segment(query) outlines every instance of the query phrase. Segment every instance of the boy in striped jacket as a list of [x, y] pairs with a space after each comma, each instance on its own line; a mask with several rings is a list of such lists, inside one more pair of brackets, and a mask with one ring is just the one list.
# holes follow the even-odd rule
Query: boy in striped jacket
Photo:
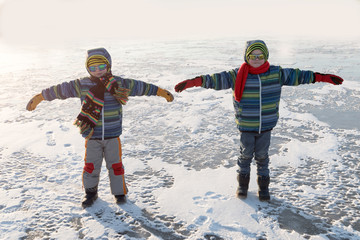
[[84, 208], [92, 205], [97, 198], [99, 178], [103, 157], [105, 158], [106, 164], [108, 171], [111, 191], [114, 196], [117, 203], [121, 203], [126, 201], [126, 195], [128, 190], [125, 183], [120, 137], [122, 130], [122, 105], [125, 105], [128, 100], [128, 96], [160, 96], [165, 98], [169, 102], [173, 101], [173, 97], [171, 93], [154, 85], [140, 81], [120, 77], [112, 75], [111, 70], [112, 63], [110, 55], [106, 49], [102, 48], [92, 49], [87, 51], [86, 68], [90, 76], [68, 82], [64, 82], [58, 85], [45, 89], [30, 100], [26, 108], [30, 111], [34, 110], [39, 103], [44, 100], [49, 101], [56, 99], [65, 99], [75, 97], [81, 99], [82, 107], [80, 112], [76, 119], [74, 124], [79, 127], [80, 132], [85, 139], [85, 164], [83, 172], [83, 184], [86, 194], [82, 202]]
[[326, 82], [337, 85], [342, 84], [343, 79], [335, 75], [318, 73], [310, 71], [302, 71], [298, 69], [286, 68], [270, 65], [268, 61], [269, 53], [268, 49], [264, 41], [260, 40], [247, 41], [244, 56], [244, 62], [240, 68], [211, 75], [203, 75], [178, 83], [175, 87], [175, 92], [180, 92], [188, 88], [196, 86], [218, 90], [233, 88], [233, 101], [237, 126], [240, 132], [240, 155], [237, 162], [239, 167], [238, 174], [238, 179], [239, 185], [236, 193], [239, 198], [246, 198], [247, 194], [250, 177], [250, 165], [254, 156], [257, 166], [257, 180], [259, 188], [258, 194], [261, 201], [270, 201], [270, 196], [268, 188], [270, 182], [269, 167], [269, 158], [268, 153], [270, 144], [271, 130], [276, 126], [279, 115], [279, 104], [281, 93], [281, 89], [283, 85], [296, 86], [300, 84], [308, 84], [318, 82]]

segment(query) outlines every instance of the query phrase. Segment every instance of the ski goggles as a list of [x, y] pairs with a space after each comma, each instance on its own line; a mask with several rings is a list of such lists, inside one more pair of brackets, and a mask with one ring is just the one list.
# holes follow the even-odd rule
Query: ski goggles
[[106, 69], [107, 68], [107, 64], [101, 64], [97, 66], [89, 66], [88, 68], [90, 72], [95, 72], [97, 68], [99, 71], [102, 71]]
[[263, 54], [251, 54], [249, 55], [248, 56], [248, 60], [254, 60], [258, 59], [261, 60], [265, 59], [265, 55]]

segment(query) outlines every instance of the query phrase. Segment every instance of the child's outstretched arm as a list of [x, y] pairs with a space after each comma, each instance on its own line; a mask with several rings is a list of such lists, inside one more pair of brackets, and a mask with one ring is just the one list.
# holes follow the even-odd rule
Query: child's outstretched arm
[[282, 85], [295, 86], [299, 85], [300, 84], [309, 84], [317, 82], [325, 82], [330, 83], [336, 85], [342, 84], [343, 80], [341, 77], [335, 75], [329, 74], [324, 74], [316, 72], [306, 70], [306, 71], [298, 69], [288, 68], [280, 68], [281, 78]]
[[202, 86], [202, 79], [201, 77], [197, 77], [192, 79], [183, 81], [179, 83], [175, 86], [175, 91], [177, 92], [181, 92], [186, 89], [189, 88], [193, 87], [197, 87]]
[[195, 87], [201, 87], [209, 89], [220, 90], [227, 89], [231, 88], [234, 89], [235, 82], [237, 74], [238, 69], [234, 69], [230, 71], [224, 71], [222, 72], [209, 75], [203, 75], [196, 77], [192, 79], [186, 80], [179, 83], [175, 86], [175, 91], [177, 92], [181, 92], [186, 89], [188, 88]]
[[324, 74], [316, 72], [314, 74], [314, 81], [317, 82], [325, 82], [330, 83], [335, 85], [339, 85], [342, 84], [343, 80], [342, 78], [336, 75], [328, 74]]
[[43, 90], [40, 94], [35, 95], [28, 103], [26, 107], [26, 110], [31, 111], [33, 111], [41, 101], [45, 100], [46, 101], [51, 101], [55, 99], [64, 99], [72, 97], [76, 97], [80, 98], [81, 94], [80, 80], [74, 80], [69, 82], [64, 82], [55, 86], [53, 86]]
[[44, 98], [42, 94], [41, 93], [36, 95], [35, 95], [28, 103], [26, 107], [26, 110], [31, 111], [33, 111], [40, 102], [44, 100]]
[[168, 102], [172, 102], [174, 98], [172, 94], [168, 91], [157, 86], [153, 84], [148, 83], [138, 80], [123, 78], [118, 77], [118, 81], [120, 85], [130, 90], [130, 95], [128, 96], [160, 96], [165, 98]]

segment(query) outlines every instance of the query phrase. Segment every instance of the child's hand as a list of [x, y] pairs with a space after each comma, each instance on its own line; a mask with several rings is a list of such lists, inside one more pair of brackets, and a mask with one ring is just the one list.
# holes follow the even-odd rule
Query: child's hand
[[39, 103], [44, 100], [44, 99], [41, 93], [36, 95], [28, 102], [28, 103], [26, 107], [26, 110], [30, 111], [34, 110]]
[[181, 92], [186, 89], [189, 88], [197, 86], [201, 86], [202, 84], [202, 78], [200, 77], [196, 77], [196, 78], [188, 80], [186, 80], [177, 84], [175, 87], [175, 91], [177, 92]]
[[315, 82], [327, 82], [335, 85], [339, 85], [342, 84], [343, 80], [341, 77], [335, 75], [329, 74], [314, 73]]
[[168, 102], [172, 102], [174, 99], [173, 95], [168, 91], [160, 88], [158, 88], [157, 95], [158, 96], [164, 97]]

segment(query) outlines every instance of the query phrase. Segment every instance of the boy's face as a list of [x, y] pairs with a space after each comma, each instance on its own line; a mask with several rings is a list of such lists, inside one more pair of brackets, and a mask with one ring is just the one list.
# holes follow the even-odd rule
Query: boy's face
[[90, 71], [90, 74], [95, 77], [98, 78], [102, 77], [103, 76], [107, 73], [107, 69], [105, 66], [105, 69], [102, 69], [101, 66], [105, 64], [100, 64], [98, 65], [93, 65], [92, 68], [93, 66], [95, 70], [94, 71]]
[[[257, 49], [253, 51], [252, 51], [250, 55], [256, 55], [258, 56], [254, 58], [256, 59], [252, 59], [250, 58], [248, 59], [249, 65], [255, 68], [259, 67], [265, 63], [265, 59], [262, 51], [258, 49]], [[258, 55], [263, 55], [263, 59], [259, 59], [262, 58]]]

